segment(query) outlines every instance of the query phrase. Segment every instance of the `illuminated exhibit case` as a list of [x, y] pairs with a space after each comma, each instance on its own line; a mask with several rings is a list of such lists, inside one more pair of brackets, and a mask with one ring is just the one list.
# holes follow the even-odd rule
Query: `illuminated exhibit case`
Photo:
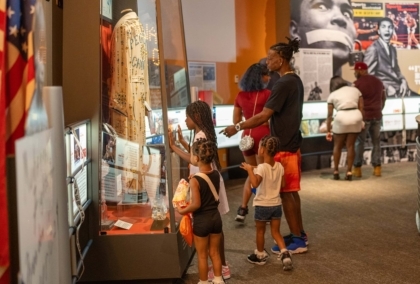
[[[181, 0], [120, 0], [116, 1], [96, 0], [83, 0], [76, 3], [69, 1], [63, 10], [64, 15], [63, 56], [63, 73], [67, 105], [73, 104], [79, 111], [70, 113], [66, 123], [76, 122], [80, 112], [91, 120], [92, 152], [92, 196], [88, 196], [93, 202], [88, 211], [88, 227], [85, 231], [93, 241], [85, 260], [85, 270], [81, 281], [103, 281], [145, 279], [172, 279], [181, 278], [195, 250], [188, 246], [179, 233], [178, 226], [181, 216], [175, 212], [171, 202], [174, 190], [180, 179], [188, 176], [186, 165], [170, 152], [168, 146], [164, 143], [168, 128], [179, 125], [185, 130], [185, 136], [190, 135], [185, 126], [185, 108], [190, 102], [181, 7]], [[84, 44], [82, 49], [73, 39], [77, 37]]]

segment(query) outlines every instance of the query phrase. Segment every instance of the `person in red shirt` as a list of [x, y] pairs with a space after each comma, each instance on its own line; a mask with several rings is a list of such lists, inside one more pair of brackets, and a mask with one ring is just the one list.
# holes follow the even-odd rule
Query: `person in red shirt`
[[354, 74], [357, 79], [354, 83], [354, 85], [362, 94], [364, 105], [364, 118], [365, 127], [360, 133], [355, 144], [355, 156], [353, 172], [353, 177], [362, 177], [361, 167], [363, 163], [364, 144], [368, 132], [371, 138], [373, 146], [371, 154], [371, 163], [374, 168], [373, 174], [378, 177], [381, 176], [381, 162], [380, 139], [380, 132], [382, 121], [382, 110], [385, 104], [386, 97], [383, 83], [376, 77], [368, 74], [368, 66], [363, 62], [356, 62], [354, 69]]
[[[234, 124], [242, 122], [244, 117], [246, 121], [262, 111], [271, 93], [271, 91], [266, 88], [270, 80], [269, 71], [266, 66], [260, 63], [257, 63], [250, 66], [246, 71], [241, 80], [239, 85], [242, 90], [238, 93], [234, 103], [234, 107], [233, 120]], [[252, 129], [244, 129], [242, 136], [249, 135], [254, 139], [254, 144], [253, 148], [242, 152], [246, 163], [255, 166], [263, 162], [263, 158], [258, 156], [258, 149], [260, 140], [265, 136], [270, 134], [269, 124], [266, 122]], [[244, 186], [242, 203], [237, 212], [236, 221], [240, 222], [244, 222], [245, 217], [248, 213], [248, 209], [247, 205], [252, 194], [252, 193], [249, 189], [249, 179], [247, 179]]]

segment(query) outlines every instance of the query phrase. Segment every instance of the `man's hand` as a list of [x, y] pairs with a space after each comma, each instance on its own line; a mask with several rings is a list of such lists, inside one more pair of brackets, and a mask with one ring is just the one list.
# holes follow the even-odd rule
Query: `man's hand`
[[408, 90], [408, 85], [405, 79], [402, 79], [401, 82], [399, 95], [403, 97], [405, 96]]
[[219, 132], [219, 134], [223, 134], [227, 137], [229, 138], [237, 133], [237, 130], [236, 130], [234, 125], [230, 125], [232, 126], [229, 126]]

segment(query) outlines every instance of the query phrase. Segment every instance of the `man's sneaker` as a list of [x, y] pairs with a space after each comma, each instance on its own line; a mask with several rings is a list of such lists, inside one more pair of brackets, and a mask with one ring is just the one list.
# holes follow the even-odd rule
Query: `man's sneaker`
[[[222, 275], [225, 280], [227, 280], [231, 278], [231, 274], [230, 269], [228, 265], [226, 262], [227, 266], [223, 266], [222, 264]], [[211, 265], [208, 270], [208, 281], [212, 281], [214, 279], [214, 275], [213, 266]]]
[[271, 252], [275, 254], [280, 254], [280, 249], [278, 245], [276, 244], [271, 248]]
[[282, 262], [283, 266], [283, 270], [288, 271], [286, 270], [291, 270], [293, 269], [292, 258], [289, 252], [287, 251], [280, 254], [279, 257]]
[[255, 264], [260, 265], [264, 265], [266, 262], [269, 256], [267, 252], [264, 249], [264, 254], [262, 258], [259, 258], [257, 255], [258, 250], [255, 250], [253, 254], [249, 255], [248, 256], [247, 258], [249, 262]]
[[248, 207], [244, 208], [240, 206], [237, 211], [237, 215], [235, 219], [235, 221], [242, 222], [244, 222], [245, 218], [248, 213]]
[[[287, 246], [292, 243], [292, 239], [293, 235], [292, 233], [290, 234], [289, 234], [285, 236], [283, 236], [284, 241], [286, 245]], [[308, 246], [309, 245], [308, 238], [306, 233], [302, 233], [301, 235], [301, 239], [302, 237], [305, 241], [305, 244]]]
[[286, 246], [288, 251], [293, 254], [302, 253], [307, 252], [308, 250], [307, 245], [306, 247], [305, 240], [301, 237], [292, 236], [292, 242], [288, 245]]

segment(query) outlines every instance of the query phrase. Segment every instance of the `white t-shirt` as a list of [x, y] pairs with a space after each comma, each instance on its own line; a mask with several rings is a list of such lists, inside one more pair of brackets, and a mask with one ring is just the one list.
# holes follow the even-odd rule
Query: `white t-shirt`
[[253, 206], [274, 206], [281, 205], [280, 191], [281, 187], [282, 180], [284, 173], [284, 168], [279, 162], [275, 162], [273, 168], [270, 164], [266, 163], [259, 164], [254, 170], [254, 174], [261, 176], [262, 180], [260, 184], [256, 190], [256, 194], [253, 201]]

